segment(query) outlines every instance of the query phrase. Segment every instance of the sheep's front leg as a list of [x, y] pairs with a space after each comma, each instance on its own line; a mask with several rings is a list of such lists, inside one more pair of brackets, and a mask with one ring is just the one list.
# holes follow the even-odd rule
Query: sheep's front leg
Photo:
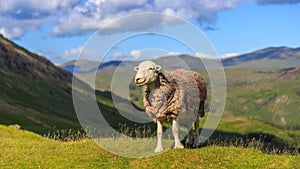
[[174, 147], [175, 149], [180, 148], [184, 148], [184, 147], [181, 143], [179, 137], [179, 128], [178, 124], [176, 120], [173, 120], [172, 125], [172, 130], [175, 141], [175, 145]]
[[162, 124], [158, 119], [157, 122], [157, 147], [155, 148], [155, 152], [157, 153], [163, 151], [162, 142], [162, 136], [163, 128]]

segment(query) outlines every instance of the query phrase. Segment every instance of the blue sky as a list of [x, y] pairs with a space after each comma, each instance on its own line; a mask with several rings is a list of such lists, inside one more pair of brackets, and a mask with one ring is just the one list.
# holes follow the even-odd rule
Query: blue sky
[[[159, 20], [153, 17], [140, 18], [121, 23], [120, 18], [128, 15], [145, 12], [158, 12], [165, 14], [177, 16], [184, 19], [193, 24], [202, 31], [214, 46], [218, 54], [223, 57], [245, 53], [271, 46], [277, 46], [300, 47], [300, 0], [226, 0], [222, 1], [214, 0], [200, 0], [198, 1], [188, 0], [79, 0], [44, 1], [42, 0], [9, 0], [11, 1], [0, 0], [0, 33], [17, 43], [32, 51], [40, 54], [46, 57], [56, 64], [60, 64], [75, 59], [84, 48], [88, 40], [99, 29], [106, 30], [101, 36], [110, 36], [124, 32], [137, 32], [142, 31], [149, 32], [158, 31], [168, 26], [176, 26], [177, 23], [169, 19], [163, 19]], [[190, 54], [195, 54], [181, 42], [164, 36], [160, 36], [153, 34], [146, 34], [144, 35], [131, 37], [120, 42], [111, 48], [106, 57], [106, 60], [117, 59], [123, 59], [127, 57], [136, 58], [140, 58], [147, 55], [155, 57], [161, 55], [185, 53]], [[105, 27], [110, 23], [114, 23], [120, 21], [110, 27]], [[98, 46], [105, 42], [101, 41]]]

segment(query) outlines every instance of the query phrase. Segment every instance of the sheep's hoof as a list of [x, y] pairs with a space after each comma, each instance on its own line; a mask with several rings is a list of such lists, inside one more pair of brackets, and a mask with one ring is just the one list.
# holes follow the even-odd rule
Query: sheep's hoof
[[186, 140], [185, 144], [188, 145], [192, 145], [193, 143], [193, 139], [188, 139], [190, 138], [186, 139]]
[[192, 146], [192, 148], [198, 148], [200, 145], [200, 143], [194, 143]]
[[183, 149], [185, 147], [181, 144], [177, 144], [179, 145], [175, 145], [174, 148], [175, 149]]
[[156, 147], [154, 152], [157, 153], [164, 151], [163, 150], [163, 148], [161, 147]]
[[198, 139], [197, 138], [194, 142], [193, 146], [191, 147], [195, 148], [198, 148], [200, 145], [200, 140]]

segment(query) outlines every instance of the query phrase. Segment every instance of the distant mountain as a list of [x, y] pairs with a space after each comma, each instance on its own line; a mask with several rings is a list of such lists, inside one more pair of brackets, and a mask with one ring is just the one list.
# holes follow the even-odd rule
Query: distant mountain
[[[73, 73], [75, 69], [75, 73], [79, 74], [84, 73], [92, 73], [99, 70], [105, 72], [114, 72], [115, 70], [122, 71], [128, 71], [133, 70], [133, 67], [138, 65], [141, 61], [124, 60], [124, 61], [115, 60], [107, 62], [101, 63], [94, 61], [79, 60], [77, 61], [72, 61], [65, 63], [62, 65], [60, 67], [72, 73]], [[176, 55], [172, 56], [166, 56], [154, 59], [153, 61], [167, 69], [189, 68], [190, 69], [203, 69], [204, 67], [202, 62], [199, 58], [187, 55]]]
[[[220, 60], [225, 68], [249, 68], [253, 69], [262, 68], [275, 68], [284, 69], [294, 67], [300, 64], [300, 48], [276, 47], [270, 47], [234, 57], [230, 58], [225, 58]], [[72, 72], [76, 70], [77, 77], [82, 80], [88, 84], [93, 88], [111, 91], [111, 78], [114, 72], [126, 72], [133, 73], [133, 67], [138, 65], [142, 60], [134, 61], [112, 61], [104, 63], [98, 63], [94, 61], [83, 61], [79, 60], [75, 66], [76, 61], [72, 61], [61, 66], [63, 68]], [[197, 70], [205, 70], [200, 73], [206, 76], [205, 67], [203, 63], [204, 61], [207, 62], [213, 61], [213, 59], [205, 58], [199, 58], [188, 55], [182, 55], [166, 56], [160, 57], [153, 60], [154, 61], [165, 69], [177, 69], [179, 68]], [[94, 74], [96, 71], [96, 84]], [[127, 93], [123, 93], [122, 95], [127, 95]]]
[[[71, 73], [87, 73], [92, 72], [97, 70], [98, 68], [99, 63], [95, 61], [84, 60], [80, 60], [76, 62], [76, 60], [75, 60], [68, 62], [61, 65], [60, 66], [60, 67], [66, 70]], [[76, 72], [73, 71], [77, 70], [76, 71]]]
[[277, 47], [270, 47], [268, 48], [267, 48], [248, 53], [240, 55], [235, 57], [224, 59], [222, 60], [223, 64], [225, 67], [256, 68], [285, 68], [294, 67], [300, 64], [300, 48]]
[[[244, 54], [229, 58], [220, 59], [224, 67], [249, 68], [288, 68], [297, 66], [300, 62], [300, 48], [276, 47], [267, 48]], [[73, 72], [76, 66], [76, 73], [89, 73], [94, 72], [98, 70], [105, 72], [111, 72], [115, 71], [118, 66], [118, 71], [126, 71], [131, 70], [134, 66], [138, 65], [141, 61], [115, 61], [115, 60], [104, 63], [100, 63], [93, 61], [83, 61], [79, 60], [75, 66], [76, 61], [71, 61], [60, 66], [69, 72]], [[212, 59], [206, 58], [202, 58], [200, 59], [196, 57], [182, 54], [183, 55], [165, 56], [153, 60], [159, 64], [168, 69], [187, 68], [197, 70], [205, 68], [202, 61], [204, 60], [208, 61]]]

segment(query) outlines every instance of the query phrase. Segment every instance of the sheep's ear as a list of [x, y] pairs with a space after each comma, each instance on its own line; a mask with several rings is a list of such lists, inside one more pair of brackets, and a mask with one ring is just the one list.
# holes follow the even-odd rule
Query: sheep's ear
[[161, 70], [161, 66], [159, 65], [155, 65], [155, 69], [156, 71], [160, 71]]
[[139, 71], [139, 67], [134, 67], [134, 71]]

